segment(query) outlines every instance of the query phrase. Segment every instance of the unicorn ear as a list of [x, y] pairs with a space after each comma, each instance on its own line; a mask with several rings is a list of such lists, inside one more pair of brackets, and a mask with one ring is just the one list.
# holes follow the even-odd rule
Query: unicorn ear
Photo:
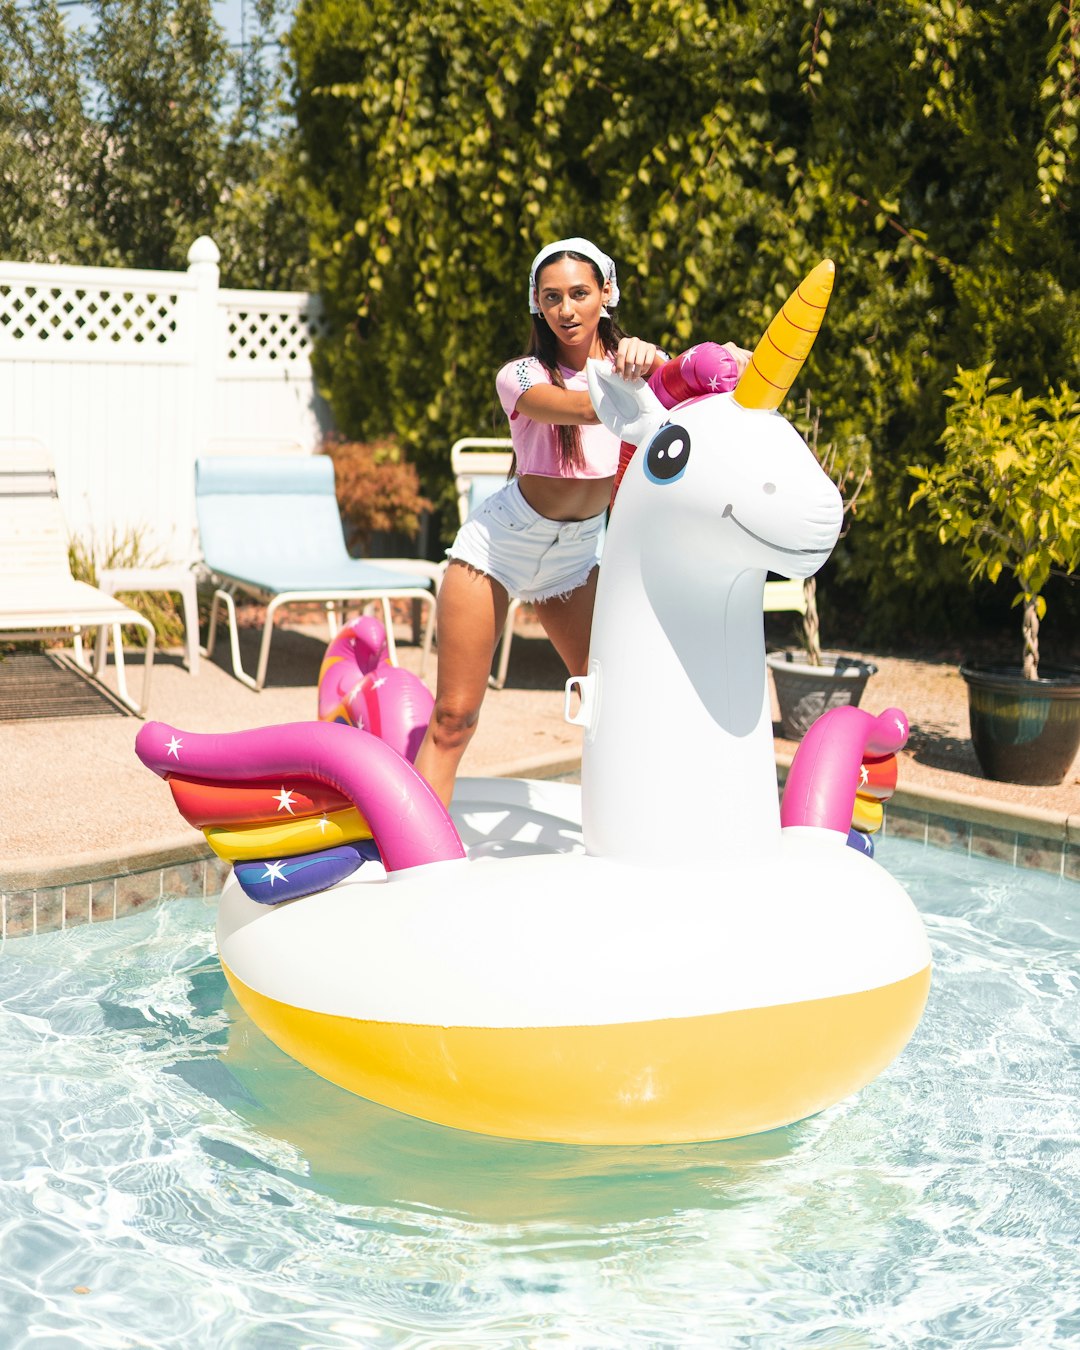
[[627, 381], [612, 372], [606, 362], [590, 358], [587, 362], [587, 374], [590, 397], [594, 408], [601, 421], [619, 440], [639, 445], [649, 438], [666, 416], [666, 410], [645, 380]]

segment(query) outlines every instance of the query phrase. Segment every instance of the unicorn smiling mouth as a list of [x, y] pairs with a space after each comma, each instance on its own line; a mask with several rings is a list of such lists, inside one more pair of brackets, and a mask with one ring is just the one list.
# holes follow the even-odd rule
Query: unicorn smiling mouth
[[812, 554], [827, 554], [831, 552], [831, 548], [788, 548], [780, 545], [755, 533], [740, 522], [733, 512], [733, 505], [729, 503], [722, 512], [722, 518], [730, 518], [736, 526], [751, 538], [767, 547], [780, 552], [799, 555]]

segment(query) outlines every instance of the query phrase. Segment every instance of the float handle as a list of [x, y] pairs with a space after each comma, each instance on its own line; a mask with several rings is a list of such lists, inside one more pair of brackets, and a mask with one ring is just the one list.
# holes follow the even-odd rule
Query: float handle
[[[596, 682], [593, 674], [573, 676], [566, 680], [564, 695], [564, 719], [567, 723], [590, 729], [592, 724], [595, 699]], [[575, 711], [571, 710], [572, 696], [575, 688], [580, 696], [580, 707]]]

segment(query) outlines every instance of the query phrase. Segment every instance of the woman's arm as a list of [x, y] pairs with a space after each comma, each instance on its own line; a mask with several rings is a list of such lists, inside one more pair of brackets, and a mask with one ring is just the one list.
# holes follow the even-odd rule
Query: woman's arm
[[594, 411], [588, 391], [567, 390], [554, 385], [537, 383], [523, 392], [516, 405], [516, 410], [536, 422], [561, 425], [586, 425], [595, 424], [600, 420]]
[[[567, 390], [548, 383], [538, 383], [523, 391], [514, 408], [536, 422], [563, 425], [590, 425], [599, 422], [587, 391]], [[621, 339], [614, 359], [616, 372], [628, 380], [646, 378], [667, 359], [658, 352], [655, 345], [635, 337], [628, 336]]]

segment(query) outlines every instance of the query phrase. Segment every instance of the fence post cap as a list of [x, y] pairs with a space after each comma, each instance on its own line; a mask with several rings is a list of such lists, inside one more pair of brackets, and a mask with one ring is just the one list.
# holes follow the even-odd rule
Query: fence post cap
[[197, 238], [188, 250], [187, 259], [189, 265], [209, 264], [216, 265], [220, 262], [220, 251], [210, 236], [202, 235]]

